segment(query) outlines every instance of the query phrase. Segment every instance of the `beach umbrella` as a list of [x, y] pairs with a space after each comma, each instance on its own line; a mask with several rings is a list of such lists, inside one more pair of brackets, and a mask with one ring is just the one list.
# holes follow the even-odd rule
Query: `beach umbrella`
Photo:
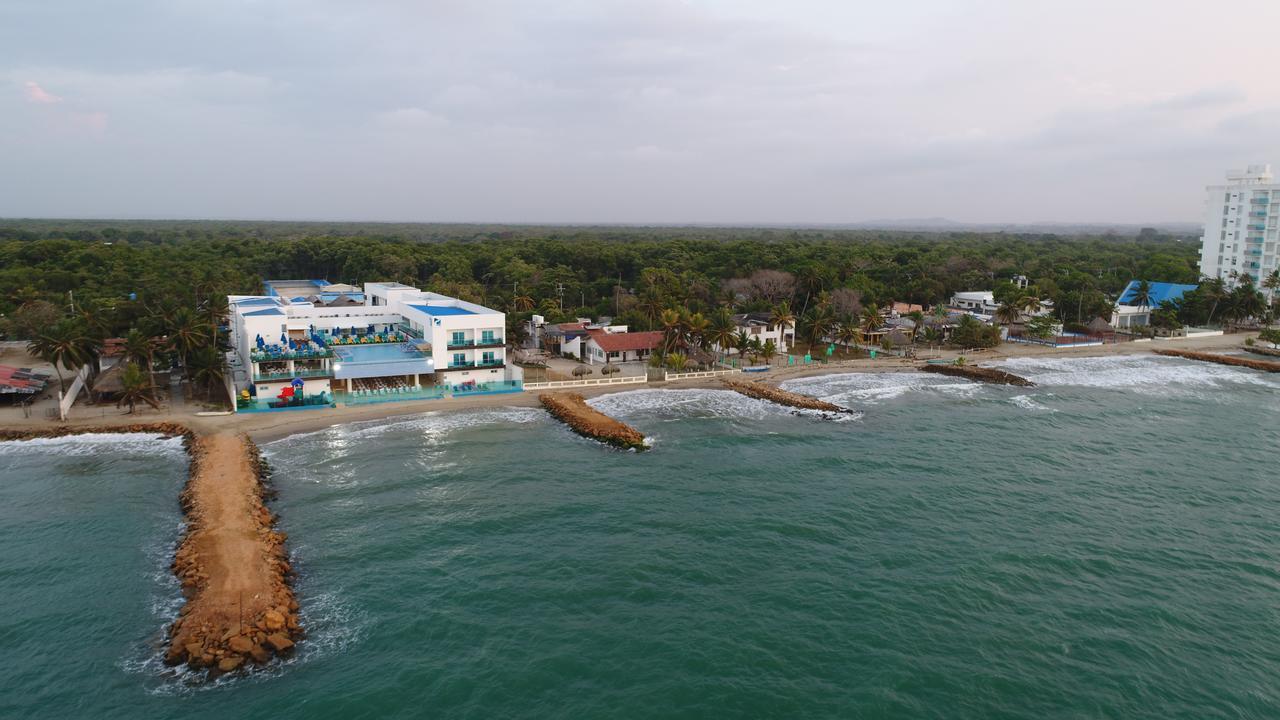
[[304, 385], [304, 381], [300, 378], [296, 377], [292, 380], [291, 385], [295, 388], [300, 388]]

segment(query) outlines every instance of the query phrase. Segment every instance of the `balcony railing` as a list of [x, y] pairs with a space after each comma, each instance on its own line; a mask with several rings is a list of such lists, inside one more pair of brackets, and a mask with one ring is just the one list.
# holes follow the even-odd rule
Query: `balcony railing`
[[309, 378], [328, 377], [332, 376], [332, 371], [326, 368], [304, 368], [298, 369], [291, 373], [286, 371], [272, 372], [254, 373], [253, 378], [255, 382], [260, 382], [278, 380], [290, 380], [294, 378]]
[[474, 347], [474, 340], [468, 339], [461, 340], [449, 339], [447, 346], [449, 349], [462, 348]]
[[1263, 231], [1266, 229], [1264, 224], [1251, 224], [1247, 226], [1249, 230], [1259, 231]]
[[292, 350], [266, 351], [254, 349], [250, 351], [250, 361], [255, 362], [274, 361], [294, 359], [314, 359], [329, 358], [333, 356], [332, 350], [328, 348], [320, 350]]
[[487, 360], [483, 360], [476, 363], [477, 367], [485, 368], [502, 367], [505, 361], [501, 359]]
[[461, 362], [463, 363], [450, 362], [447, 369], [451, 370], [458, 369], [469, 369], [477, 367], [475, 362]]
[[1251, 217], [1261, 218], [1265, 218], [1267, 215], [1267, 211], [1254, 211], [1249, 213]]
[[1251, 199], [1252, 204], [1266, 204], [1270, 202], [1270, 199], [1267, 197], [1256, 196]]

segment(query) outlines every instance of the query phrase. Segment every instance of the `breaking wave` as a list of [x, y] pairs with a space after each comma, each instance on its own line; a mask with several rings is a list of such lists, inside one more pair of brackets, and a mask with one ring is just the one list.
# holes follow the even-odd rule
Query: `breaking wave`
[[609, 394], [589, 399], [588, 404], [601, 412], [620, 419], [652, 419], [670, 421], [691, 418], [760, 419], [790, 415], [796, 415], [828, 418], [839, 421], [846, 421], [858, 418], [858, 413], [839, 415], [810, 410], [802, 410], [759, 399], [748, 397], [732, 390], [706, 389], [688, 389], [676, 390], [642, 389]]
[[1251, 370], [1169, 357], [1142, 355], [1083, 358], [1038, 358], [1034, 357], [1012, 358], [1000, 363], [999, 367], [1027, 378], [1040, 386], [1070, 386], [1145, 391], [1156, 388], [1192, 390], [1243, 384], [1280, 389], [1280, 382], [1275, 377]]
[[154, 433], [85, 433], [51, 438], [36, 438], [24, 440], [0, 441], [0, 455], [30, 452], [56, 453], [59, 457], [94, 456], [105, 453], [133, 455], [184, 455], [183, 439], [179, 437], [168, 437]]

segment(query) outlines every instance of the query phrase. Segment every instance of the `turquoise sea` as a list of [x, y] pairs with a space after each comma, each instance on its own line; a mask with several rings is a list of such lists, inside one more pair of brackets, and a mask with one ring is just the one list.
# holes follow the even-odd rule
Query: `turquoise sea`
[[649, 453], [618, 452], [575, 436], [536, 408], [417, 415], [296, 436], [265, 445], [299, 578], [297, 588], [309, 636], [289, 663], [208, 685], [160, 665], [157, 642], [180, 602], [167, 562], [182, 528], [177, 496], [186, 472], [180, 444], [141, 436], [90, 436], [0, 446], [0, 718], [1280, 718], [1280, 376], [1156, 357], [1012, 361], [1007, 367], [1040, 383], [1036, 388], [994, 387], [921, 374], [839, 375], [790, 382], [786, 386], [853, 406], [860, 414], [835, 423], [717, 390], [634, 390], [593, 400], [653, 438]]

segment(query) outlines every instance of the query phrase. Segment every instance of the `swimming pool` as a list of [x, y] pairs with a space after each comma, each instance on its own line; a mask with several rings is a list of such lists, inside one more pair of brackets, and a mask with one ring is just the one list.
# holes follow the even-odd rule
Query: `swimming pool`
[[416, 360], [421, 359], [425, 356], [415, 349], [403, 343], [387, 343], [383, 344], [343, 346], [333, 346], [334, 354], [342, 363], [376, 363], [403, 360]]

